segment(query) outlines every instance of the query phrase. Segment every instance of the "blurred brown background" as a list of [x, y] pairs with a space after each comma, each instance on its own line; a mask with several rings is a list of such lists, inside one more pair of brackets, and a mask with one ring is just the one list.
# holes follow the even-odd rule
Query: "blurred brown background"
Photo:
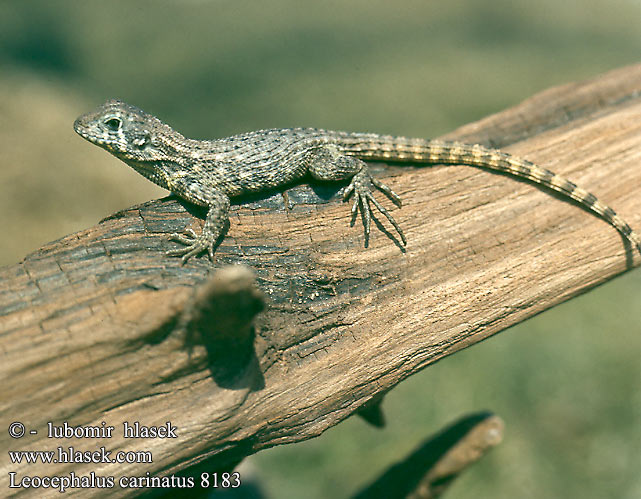
[[[0, 218], [3, 230], [0, 264], [12, 264], [44, 243], [97, 223], [112, 212], [166, 194], [105, 152], [75, 136], [71, 126], [76, 116], [115, 96], [154, 113], [191, 138], [209, 138], [266, 127], [308, 126], [432, 137], [509, 106], [549, 86], [592, 77], [610, 69], [638, 61], [641, 53], [641, 2], [637, 0], [584, 0], [527, 2], [458, 0], [443, 2], [357, 0], [314, 2], [275, 0], [269, 2], [186, 0], [112, 0], [108, 2], [26, 0], [0, 2]], [[311, 442], [265, 451], [250, 459], [269, 497], [345, 497], [413, 448], [424, 437], [462, 413], [488, 408], [503, 416], [507, 424], [505, 442], [451, 488], [449, 497], [529, 497], [641, 498], [641, 274], [638, 270], [440, 363], [402, 384], [387, 397], [388, 428], [380, 432], [351, 419]]]

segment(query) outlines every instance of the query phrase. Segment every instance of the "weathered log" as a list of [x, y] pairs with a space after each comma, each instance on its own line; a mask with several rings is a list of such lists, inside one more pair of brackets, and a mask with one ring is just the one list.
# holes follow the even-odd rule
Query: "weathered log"
[[[219, 311], [233, 308], [211, 289], [198, 291], [212, 269], [206, 259], [192, 260], [182, 268], [179, 259], [163, 256], [175, 244], [167, 240], [168, 234], [202, 222], [198, 212], [171, 198], [149, 202], [113, 215], [96, 226], [48, 244], [19, 263], [0, 271], [1, 422], [4, 428], [16, 420], [39, 432], [16, 440], [2, 432], [3, 449], [51, 449], [72, 445], [79, 450], [107, 449], [152, 452], [153, 463], [91, 464], [2, 464], [3, 481], [14, 471], [16, 482], [26, 475], [100, 475], [123, 476], [169, 476], [189, 468], [189, 472], [223, 470], [258, 450], [315, 437], [426, 366], [639, 265], [641, 258], [610, 226], [584, 210], [529, 183], [467, 166], [403, 167], [374, 168], [404, 200], [403, 208], [392, 212], [410, 240], [405, 250], [379, 224], [365, 249], [362, 227], [349, 227], [349, 207], [341, 202], [335, 186], [297, 186], [288, 191], [295, 208], [288, 211], [278, 193], [233, 206], [230, 231], [218, 250], [217, 265], [242, 263], [254, 270], [258, 292], [243, 273], [225, 281], [246, 301], [247, 321], [237, 314], [211, 333], [203, 330], [197, 293], [204, 293]], [[501, 147], [564, 175], [599, 196], [637, 230], [641, 230], [641, 65], [616, 71], [585, 83], [568, 85], [546, 91], [513, 108], [457, 130], [447, 137]], [[47, 438], [47, 421], [59, 425], [65, 420], [70, 425], [114, 425], [113, 438], [61, 440]], [[178, 439], [124, 439], [122, 424], [138, 421], [147, 425], [175, 425]], [[215, 346], [232, 324], [242, 331], [235, 363], [228, 364]], [[256, 318], [254, 351], [247, 351], [251, 317], [261, 306], [261, 292], [266, 298], [266, 310]]]

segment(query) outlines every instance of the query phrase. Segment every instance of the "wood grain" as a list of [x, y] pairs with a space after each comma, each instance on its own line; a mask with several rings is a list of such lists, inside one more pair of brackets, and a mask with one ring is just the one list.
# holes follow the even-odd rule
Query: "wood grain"
[[[265, 296], [267, 309], [256, 318], [253, 360], [222, 376], [206, 346], [185, 340], [185, 315], [211, 270], [204, 258], [180, 268], [179, 259], [164, 257], [168, 234], [203, 222], [170, 197], [130, 208], [92, 227], [48, 244], [15, 265], [0, 270], [1, 420], [4, 427], [16, 420], [39, 432], [14, 441], [3, 431], [0, 438], [4, 449], [54, 449], [60, 445], [84, 449], [145, 450], [153, 452], [153, 463], [16, 465], [1, 469], [4, 482], [11, 470], [23, 475], [89, 475], [167, 475], [228, 468], [250, 454], [267, 447], [312, 438], [350, 415], [369, 401], [430, 364], [639, 265], [641, 258], [611, 227], [579, 207], [526, 182], [466, 166], [405, 167], [374, 168], [405, 201], [402, 209], [392, 211], [410, 241], [405, 252], [385, 229], [374, 229], [367, 250], [360, 222], [349, 227], [349, 206], [341, 202], [334, 187], [297, 186], [288, 191], [295, 208], [287, 211], [279, 194], [233, 206], [229, 233], [218, 250], [217, 266], [243, 263], [255, 272], [257, 286], [243, 280], [246, 296]], [[641, 227], [641, 65], [620, 69], [588, 82], [551, 89], [511, 109], [459, 129], [446, 137], [502, 147], [569, 178], [613, 207], [637, 232]], [[46, 438], [46, 423], [98, 426], [102, 420], [116, 428], [112, 439], [57, 441]], [[177, 426], [178, 439], [123, 439], [122, 422]]]

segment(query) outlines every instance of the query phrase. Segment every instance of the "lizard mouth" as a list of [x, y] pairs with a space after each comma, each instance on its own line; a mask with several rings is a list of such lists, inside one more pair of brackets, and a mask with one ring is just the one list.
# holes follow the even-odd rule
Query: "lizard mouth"
[[76, 119], [73, 125], [74, 131], [79, 135], [84, 138], [89, 140], [91, 139], [87, 129], [84, 125], [83, 121], [81, 116], [80, 118]]
[[91, 133], [90, 129], [85, 125], [82, 115], [80, 118], [76, 119], [73, 125], [74, 131], [83, 138], [90, 142], [95, 144], [106, 149], [111, 152], [116, 152], [116, 150], [112, 143]]
[[73, 126], [75, 132], [81, 135], [82, 135], [82, 130], [81, 125], [80, 118], [79, 118], [75, 120]]

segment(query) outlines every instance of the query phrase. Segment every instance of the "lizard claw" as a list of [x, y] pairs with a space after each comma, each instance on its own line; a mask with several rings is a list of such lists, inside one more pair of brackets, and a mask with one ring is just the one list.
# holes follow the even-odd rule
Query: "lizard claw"
[[214, 261], [213, 252], [213, 244], [204, 237], [195, 233], [192, 229], [186, 229], [185, 234], [175, 233], [171, 234], [169, 239], [180, 243], [186, 245], [186, 247], [167, 251], [165, 254], [168, 256], [181, 256], [181, 266], [185, 264], [191, 257], [196, 256], [205, 251], [207, 251], [212, 262]]
[[385, 216], [390, 223], [396, 230], [400, 237], [404, 246], [408, 243], [400, 227], [394, 219], [384, 207], [372, 196], [373, 185], [384, 193], [396, 204], [400, 207], [401, 203], [400, 197], [390, 188], [378, 180], [372, 177], [368, 170], [364, 168], [353, 177], [351, 182], [345, 190], [343, 194], [344, 201], [348, 199], [353, 192], [354, 196], [354, 201], [351, 212], [354, 217], [357, 213], [359, 206], [363, 215], [365, 232], [367, 241], [369, 237], [371, 225], [371, 202], [381, 214]]
[[369, 179], [374, 186], [386, 194], [399, 208], [402, 206], [402, 202], [400, 198], [391, 188], [384, 184], [374, 177], [370, 177]]

